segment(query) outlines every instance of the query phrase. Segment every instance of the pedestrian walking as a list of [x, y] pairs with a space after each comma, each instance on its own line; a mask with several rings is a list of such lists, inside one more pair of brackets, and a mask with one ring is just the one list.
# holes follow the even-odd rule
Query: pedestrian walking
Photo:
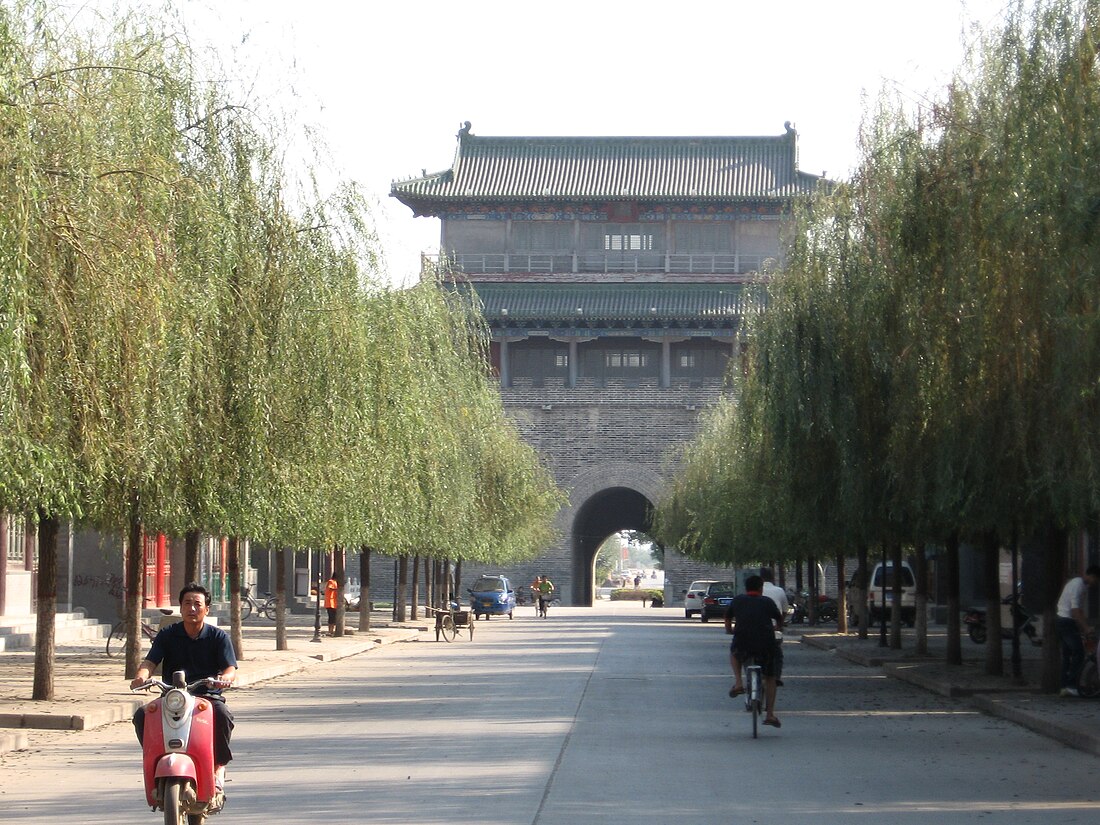
[[328, 635], [331, 637], [335, 635], [337, 619], [337, 609], [339, 593], [339, 585], [335, 578], [330, 578], [326, 583], [324, 601], [324, 605], [327, 611], [328, 625]]

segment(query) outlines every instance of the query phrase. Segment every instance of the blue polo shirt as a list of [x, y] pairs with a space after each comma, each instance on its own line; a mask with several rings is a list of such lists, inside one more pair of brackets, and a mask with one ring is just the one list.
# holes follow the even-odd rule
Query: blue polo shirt
[[[197, 639], [193, 639], [187, 634], [184, 623], [180, 621], [162, 628], [155, 638], [146, 658], [153, 663], [162, 665], [162, 678], [167, 682], [171, 682], [174, 671], [183, 670], [189, 683], [200, 679], [217, 676], [229, 666], [237, 667], [237, 663], [229, 635], [223, 629], [205, 623]], [[209, 690], [202, 686], [196, 690], [196, 694], [221, 694], [221, 689]]]

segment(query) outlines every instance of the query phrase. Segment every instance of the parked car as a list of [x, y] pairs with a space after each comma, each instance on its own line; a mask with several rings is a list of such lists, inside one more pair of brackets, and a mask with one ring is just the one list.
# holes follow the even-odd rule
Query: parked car
[[[870, 625], [880, 621], [883, 613], [882, 594], [885, 586], [885, 603], [887, 611], [892, 610], [893, 600], [894, 573], [893, 562], [888, 560], [884, 566], [882, 562], [875, 563], [869, 583], [869, 591], [866, 595], [869, 601], [868, 613]], [[916, 608], [916, 580], [911, 566], [903, 560], [900, 573], [901, 587], [901, 604], [902, 622], [911, 627], [915, 624]], [[859, 592], [853, 583], [861, 580], [858, 569], [849, 585], [849, 621], [853, 626], [858, 623], [858, 615], [852, 595]]]
[[495, 575], [481, 575], [468, 590], [470, 601], [470, 606], [477, 619], [482, 616], [505, 615], [512, 619], [516, 604], [516, 594], [508, 578]]
[[702, 609], [702, 598], [708, 586], [713, 583], [713, 580], [700, 580], [693, 582], [687, 590], [683, 591], [685, 610], [685, 618], [691, 619], [693, 615], [700, 614]]
[[736, 594], [736, 587], [734, 581], [715, 581], [708, 585], [702, 596], [702, 605], [700, 613], [701, 622], [707, 622], [712, 618], [722, 617], [726, 609]]

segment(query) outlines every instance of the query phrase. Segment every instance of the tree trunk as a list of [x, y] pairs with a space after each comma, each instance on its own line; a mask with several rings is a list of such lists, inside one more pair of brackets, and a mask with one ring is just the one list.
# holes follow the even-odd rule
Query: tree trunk
[[227, 580], [230, 597], [230, 636], [237, 660], [244, 660], [243, 639], [241, 627], [241, 591], [242, 583], [241, 579], [240, 548], [241, 542], [238, 536], [233, 535], [228, 538], [227, 563]]
[[786, 573], [785, 564], [778, 561], [773, 562], [773, 568], [776, 572], [777, 576], [777, 585], [785, 590], [786, 588]]
[[795, 585], [796, 593], [800, 598], [804, 590], [803, 584], [802, 565], [802, 557], [800, 553], [796, 558], [795, 563]]
[[139, 496], [135, 494], [131, 497], [129, 526], [124, 563], [125, 597], [125, 619], [127, 630], [127, 636], [125, 648], [125, 678], [133, 679], [143, 658], [141, 625], [142, 617], [142, 596], [144, 580], [144, 563], [143, 532]]
[[902, 646], [901, 638], [903, 617], [902, 606], [902, 567], [903, 547], [900, 541], [894, 541], [891, 547], [891, 558], [893, 570], [891, 618], [890, 649], [899, 650]]
[[1000, 543], [996, 533], [992, 531], [982, 536], [983, 589], [985, 598], [987, 625], [987, 638], [985, 654], [985, 674], [1000, 676], [1004, 673], [1003, 667], [1004, 663], [1002, 635], [1000, 572], [999, 558], [1000, 554]]
[[424, 559], [424, 593], [425, 605], [428, 607], [435, 607], [432, 574], [435, 560], [429, 557]]
[[438, 609], [443, 606], [443, 559], [435, 559], [431, 566], [431, 596], [434, 600], [433, 604]]
[[421, 559], [419, 554], [414, 554], [412, 561], [411, 584], [411, 594], [410, 601], [411, 605], [410, 614], [410, 618], [414, 621], [418, 619], [419, 585], [420, 564]]
[[360, 549], [360, 594], [359, 617], [359, 631], [364, 632], [370, 630], [371, 615], [370, 610], [370, 570], [371, 548], [365, 545]]
[[289, 650], [287, 635], [286, 618], [287, 590], [286, 584], [287, 576], [287, 556], [289, 551], [284, 548], [276, 551], [276, 586], [275, 590], [277, 610], [276, 617], [276, 650]]
[[187, 584], [199, 581], [199, 547], [201, 539], [201, 533], [197, 530], [189, 530], [185, 535], [185, 550], [183, 576], [183, 583]]
[[455, 599], [461, 601], [459, 595], [461, 592], [461, 576], [462, 562], [460, 558], [456, 558], [454, 568], [453, 594], [452, 594]]
[[845, 576], [845, 555], [843, 550], [838, 549], [836, 555], [837, 580], [838, 584], [837, 605], [837, 629], [838, 633], [848, 633], [847, 610], [847, 592]]
[[54, 678], [57, 570], [57, 539], [59, 528], [59, 519], [55, 516], [50, 516], [40, 509], [38, 513], [38, 558], [35, 655], [32, 699], [49, 701], [54, 699]]
[[346, 558], [344, 546], [337, 546], [334, 551], [334, 577], [338, 584], [335, 633], [337, 637], [345, 636], [345, 602], [344, 598], [346, 581]]
[[1041, 691], [1050, 693], [1055, 692], [1060, 688], [1060, 645], [1056, 629], [1056, 610], [1062, 587], [1065, 573], [1066, 553], [1066, 533], [1051, 523], [1046, 530], [1046, 545], [1043, 556], [1043, 586], [1042, 593], [1044, 641], [1042, 651], [1042, 667], [1040, 681]]
[[858, 593], [858, 600], [855, 606], [855, 611], [858, 621], [858, 637], [863, 640], [868, 638], [869, 613], [868, 609], [869, 555], [868, 546], [864, 543], [860, 543], [857, 547]]
[[396, 621], [400, 622], [404, 622], [407, 616], [406, 601], [408, 582], [408, 556], [403, 554], [398, 558], [398, 578], [394, 596], [395, 602], [395, 611]]
[[916, 585], [915, 602], [915, 649], [917, 654], [926, 655], [928, 651], [928, 564], [923, 540], [917, 540], [914, 557]]
[[957, 532], [953, 532], [946, 541], [947, 616], [946, 663], [950, 665], [962, 665], [961, 644], [961, 614], [959, 568], [959, 540]]

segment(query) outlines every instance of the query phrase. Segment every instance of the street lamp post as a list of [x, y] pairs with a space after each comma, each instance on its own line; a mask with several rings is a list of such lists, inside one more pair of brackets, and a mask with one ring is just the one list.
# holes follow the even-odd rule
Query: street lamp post
[[[882, 551], [881, 582], [882, 582], [881, 595], [880, 639], [879, 643], [880, 647], [888, 647], [886, 620], [887, 610], [886, 598], [887, 566], [886, 546], [883, 542]], [[898, 571], [894, 571], [896, 576]]]

